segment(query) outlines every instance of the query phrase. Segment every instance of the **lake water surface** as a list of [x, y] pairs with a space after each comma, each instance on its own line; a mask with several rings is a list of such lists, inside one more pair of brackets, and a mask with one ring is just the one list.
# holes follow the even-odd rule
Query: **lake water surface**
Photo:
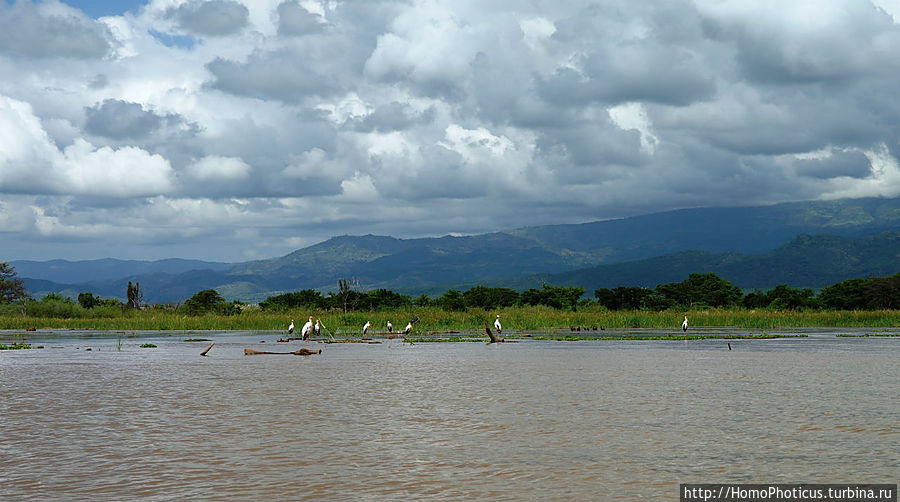
[[[900, 338], [837, 338], [835, 334], [866, 330], [808, 330], [809, 338], [762, 340], [520, 342], [515, 344], [441, 343], [309, 344], [323, 353], [307, 357], [288, 355], [243, 356], [243, 348], [289, 352], [303, 343], [275, 344], [278, 333], [220, 332], [197, 334], [158, 332], [116, 340], [121, 335], [54, 331], [34, 333], [27, 341], [44, 349], [0, 352], [0, 500], [187, 500], [678, 500], [678, 483], [897, 483], [900, 463]], [[183, 342], [198, 335], [216, 341], [207, 358], [198, 355], [210, 342]], [[154, 342], [159, 348], [141, 349], [139, 343]]]

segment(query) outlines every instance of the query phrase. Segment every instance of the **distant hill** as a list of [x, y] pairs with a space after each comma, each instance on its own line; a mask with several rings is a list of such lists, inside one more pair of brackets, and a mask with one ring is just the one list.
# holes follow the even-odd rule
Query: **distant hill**
[[232, 265], [227, 263], [180, 259], [168, 259], [153, 261], [127, 260], [119, 260], [110, 258], [96, 260], [70, 261], [60, 259], [47, 261], [16, 260], [10, 262], [19, 277], [39, 279], [61, 283], [77, 283], [117, 279], [129, 276], [164, 273], [174, 274], [203, 269], [221, 271], [229, 269]]
[[660, 284], [683, 281], [690, 273], [712, 272], [746, 290], [771, 288], [780, 284], [786, 284], [796, 288], [808, 287], [819, 288], [851, 278], [892, 275], [900, 271], [900, 232], [887, 231], [875, 235], [854, 239], [830, 235], [802, 235], [771, 252], [751, 255], [733, 252], [715, 253], [704, 251], [684, 251], [643, 260], [581, 269], [557, 274], [549, 274], [495, 281], [490, 285], [522, 290], [546, 284], [581, 286], [591, 294], [595, 289], [623, 286], [655, 287]]
[[722, 252], [759, 253], [772, 250], [801, 234], [828, 234], [849, 237], [857, 237], [874, 234], [886, 230], [900, 230], [900, 199], [864, 198], [827, 201], [811, 201], [787, 203], [767, 206], [702, 208], [676, 210], [616, 220], [570, 225], [554, 225], [511, 230], [510, 234], [533, 240], [548, 249], [556, 249], [586, 266], [631, 261], [687, 250]]
[[[840, 247], [855, 239], [885, 231], [900, 232], [900, 199], [871, 198], [787, 203], [770, 206], [685, 209], [616, 220], [525, 228], [471, 236], [407, 239], [373, 235], [336, 237], [278, 258], [233, 264], [185, 260], [163, 260], [151, 262], [112, 260], [31, 262], [11, 261], [19, 277], [54, 282], [40, 285], [47, 290], [84, 291], [122, 298], [128, 281], [140, 282], [147, 302], [180, 302], [202, 289], [215, 288], [228, 299], [258, 301], [274, 294], [303, 289], [336, 290], [338, 278], [350, 279], [362, 290], [386, 288], [407, 294], [439, 293], [456, 284], [535, 284], [535, 280], [563, 285], [576, 280], [588, 284], [625, 285], [629, 283], [649, 285], [682, 280], [690, 272], [714, 271], [744, 287], [785, 282], [796, 287], [829, 283], [878, 268], [871, 261], [881, 258], [878, 253], [857, 256], [858, 262], [836, 260], [840, 254], [853, 255], [854, 251]], [[828, 234], [835, 240], [830, 252], [821, 247], [827, 244], [815, 236], [807, 247], [794, 240], [800, 234], [813, 235]], [[834, 263], [835, 269], [816, 268], [817, 263]], [[884, 246], [882, 241], [859, 245]], [[780, 248], [791, 240], [793, 248]]]

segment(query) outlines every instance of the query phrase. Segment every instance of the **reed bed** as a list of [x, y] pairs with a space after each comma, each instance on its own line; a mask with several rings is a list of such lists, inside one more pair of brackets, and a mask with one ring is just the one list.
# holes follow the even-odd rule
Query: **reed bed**
[[684, 315], [688, 315], [690, 328], [733, 328], [755, 330], [807, 327], [858, 327], [881, 328], [900, 327], [900, 310], [862, 311], [774, 311], [731, 309], [714, 309], [698, 311], [604, 311], [600, 309], [588, 309], [576, 312], [556, 310], [548, 307], [535, 306], [509, 308], [487, 311], [479, 309], [460, 312], [450, 312], [432, 307], [370, 312], [310, 311], [267, 312], [257, 309], [248, 309], [237, 315], [229, 316], [213, 315], [191, 316], [168, 311], [124, 311], [118, 316], [57, 318], [53, 317], [25, 317], [18, 315], [0, 315], [0, 329], [10, 330], [43, 329], [64, 329], [122, 331], [133, 330], [173, 330], [196, 331], [238, 330], [284, 332], [291, 320], [300, 328], [310, 315], [322, 322], [325, 327], [323, 334], [350, 336], [361, 335], [363, 325], [369, 320], [373, 325], [369, 334], [385, 332], [388, 319], [393, 323], [394, 331], [402, 330], [413, 317], [421, 319], [414, 327], [414, 332], [439, 331], [482, 331], [486, 322], [492, 327], [495, 314], [499, 314], [505, 330], [534, 331], [576, 328], [609, 328], [618, 329], [643, 328], [679, 330]]

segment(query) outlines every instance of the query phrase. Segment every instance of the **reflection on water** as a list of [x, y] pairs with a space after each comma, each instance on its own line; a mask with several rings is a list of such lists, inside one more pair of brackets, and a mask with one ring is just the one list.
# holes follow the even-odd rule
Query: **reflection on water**
[[[900, 338], [836, 338], [833, 333], [813, 333], [806, 339], [758, 340], [718, 340], [679, 342], [638, 341], [524, 342], [497, 346], [478, 343], [406, 344], [390, 339], [378, 345], [312, 343], [324, 353], [309, 358], [289, 355], [242, 356], [243, 347], [287, 352], [302, 345], [273, 344], [277, 334], [211, 333], [216, 345], [205, 358], [198, 355], [209, 342], [186, 343], [180, 335], [125, 340], [119, 352], [115, 338], [32, 338], [45, 349], [0, 352], [0, 499], [180, 499], [472, 500], [677, 500], [679, 482], [896, 482], [900, 466], [898, 417]], [[138, 349], [146, 340], [157, 344], [158, 349]]]

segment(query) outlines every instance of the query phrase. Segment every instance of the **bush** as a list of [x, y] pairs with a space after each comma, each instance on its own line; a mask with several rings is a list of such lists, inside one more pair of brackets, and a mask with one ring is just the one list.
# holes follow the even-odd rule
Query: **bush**
[[222, 315], [235, 315], [240, 313], [240, 302], [235, 302], [229, 303], [216, 291], [212, 289], [207, 289], [197, 293], [185, 302], [178, 310], [189, 315], [217, 314]]

